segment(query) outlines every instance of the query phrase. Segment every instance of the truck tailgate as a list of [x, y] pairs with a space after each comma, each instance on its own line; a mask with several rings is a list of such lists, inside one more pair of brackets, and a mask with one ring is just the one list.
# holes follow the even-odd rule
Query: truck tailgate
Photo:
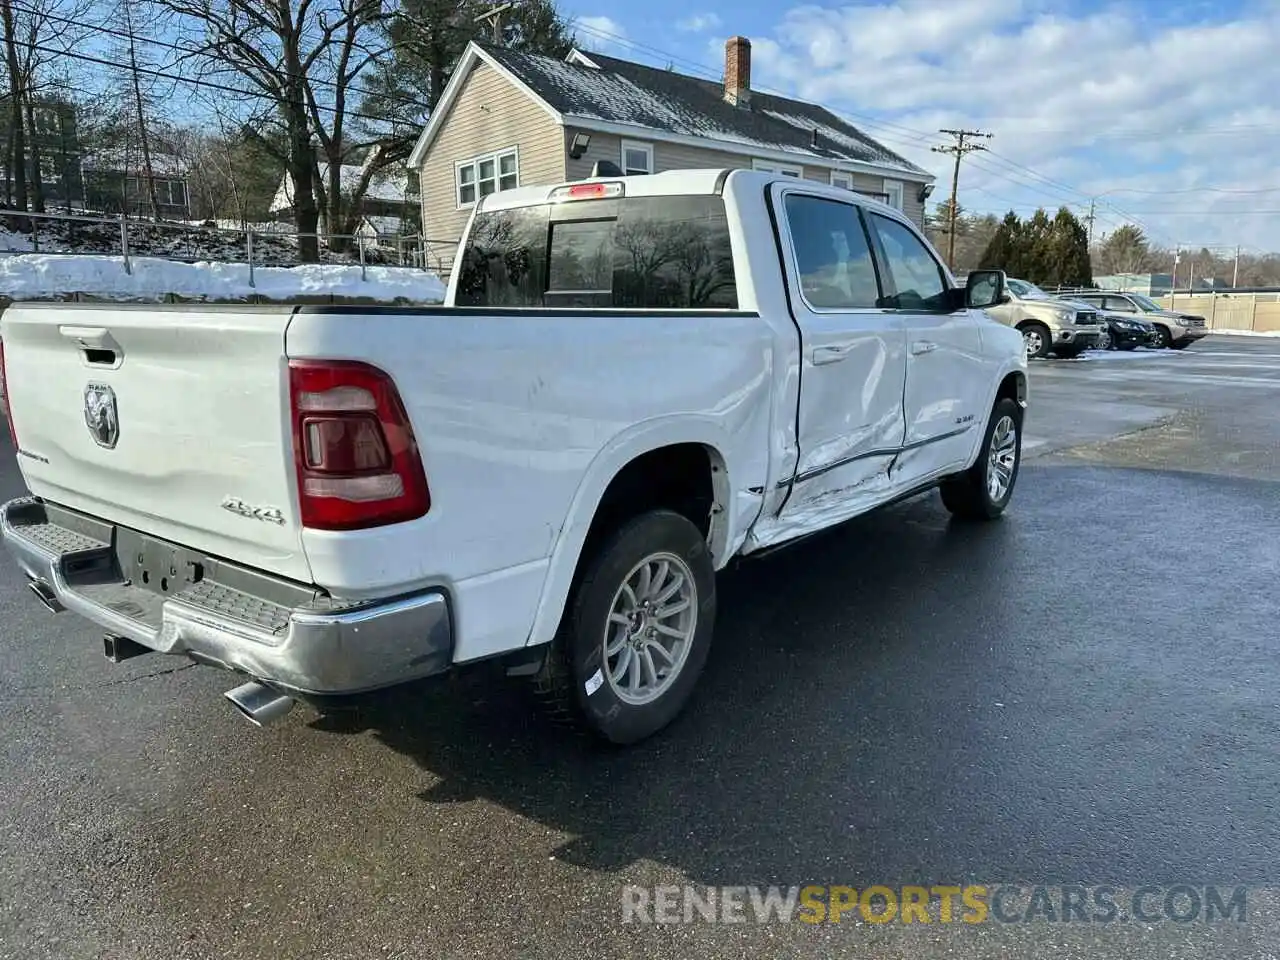
[[34, 495], [140, 531], [285, 577], [310, 581], [298, 520], [284, 340], [293, 308], [91, 306], [58, 304], [14, 304], [0, 317], [10, 406], [25, 480]]

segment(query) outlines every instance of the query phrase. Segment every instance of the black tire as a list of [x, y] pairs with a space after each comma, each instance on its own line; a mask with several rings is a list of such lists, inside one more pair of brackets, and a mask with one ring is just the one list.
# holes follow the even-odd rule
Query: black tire
[[1150, 345], [1150, 349], [1159, 349], [1168, 348], [1171, 343], [1171, 335], [1168, 328], [1157, 324], [1154, 340]]
[[1085, 352], [1087, 348], [1072, 344], [1070, 345], [1054, 348], [1054, 353], [1058, 358], [1066, 360], [1071, 360], [1080, 356]]
[[[1018, 329], [1023, 335], [1028, 359], [1041, 359], [1048, 355], [1052, 347], [1052, 338], [1049, 330], [1044, 324], [1032, 321], [1022, 324]], [[1033, 351], [1031, 344], [1026, 341], [1030, 332], [1039, 336], [1039, 347]]]
[[[1000, 398], [993, 407], [978, 455], [973, 465], [966, 472], [945, 479], [940, 486], [941, 499], [947, 510], [960, 520], [993, 520], [1002, 515], [1010, 500], [1016, 483], [1021, 461], [1023, 409], [1014, 401], [1007, 398]], [[998, 499], [991, 497], [987, 482], [987, 470], [997, 425], [1006, 417], [1010, 417], [1016, 430], [1012, 471], [1007, 488]]]
[[[674, 511], [660, 509], [635, 517], [610, 536], [585, 560], [566, 607], [561, 627], [534, 682], [534, 692], [553, 721], [571, 721], [612, 744], [629, 745], [649, 737], [671, 723], [688, 703], [709, 654], [716, 613], [716, 585], [712, 557], [704, 538], [691, 521]], [[669, 686], [648, 703], [626, 703], [605, 675], [609, 668], [604, 651], [606, 626], [615, 599], [629, 573], [647, 557], [665, 552], [681, 559], [692, 574], [696, 590], [696, 609], [687, 653]]]

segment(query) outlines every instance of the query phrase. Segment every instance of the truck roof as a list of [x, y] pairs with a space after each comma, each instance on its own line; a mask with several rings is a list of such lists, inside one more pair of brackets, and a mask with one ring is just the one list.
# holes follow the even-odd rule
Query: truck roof
[[[681, 169], [652, 174], [627, 176], [621, 175], [609, 175], [515, 188], [484, 196], [478, 206], [478, 210], [494, 210], [545, 202], [553, 190], [566, 185], [599, 182], [623, 182], [627, 196], [696, 195], [716, 193], [722, 176], [729, 168], [708, 168], [704, 169]], [[769, 174], [757, 173], [764, 181], [770, 178]]]
[[[628, 197], [708, 195], [719, 193], [727, 176], [732, 175], [740, 185], [749, 189], [753, 180], [762, 189], [773, 181], [796, 182], [818, 191], [826, 191], [847, 199], [850, 192], [842, 187], [831, 186], [821, 181], [802, 180], [780, 173], [733, 167], [680, 169], [641, 175], [606, 175], [509, 189], [483, 197], [475, 208], [477, 213], [545, 203], [553, 191], [565, 186], [598, 182], [623, 182]], [[884, 211], [900, 219], [905, 219], [901, 212], [873, 197], [854, 192], [853, 199], [859, 204]]]

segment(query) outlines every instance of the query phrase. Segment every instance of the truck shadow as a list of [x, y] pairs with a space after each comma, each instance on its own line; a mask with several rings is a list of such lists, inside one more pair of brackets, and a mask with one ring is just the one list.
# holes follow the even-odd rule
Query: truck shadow
[[[952, 525], [934, 496], [923, 497], [722, 574], [720, 615], [713, 651], [694, 701], [677, 723], [648, 742], [620, 751], [549, 726], [515, 685], [474, 677], [440, 684], [428, 694], [406, 690], [365, 710], [351, 728], [317, 721], [335, 731], [367, 730], [437, 779], [420, 797], [433, 806], [483, 799], [566, 835], [556, 858], [592, 870], [612, 871], [644, 859], [672, 865], [697, 883], [953, 883], [1032, 878], [1037, 882], [1080, 882], [1080, 877], [1151, 883], [1150, 863], [1165, 876], [1197, 876], [1204, 863], [1227, 861], [1214, 802], [1239, 803], [1228, 778], [1191, 765], [1166, 712], [1137, 708], [1163, 686], [1195, 691], [1195, 656], [1175, 652], [1180, 621], [1196, 601], [1171, 590], [1156, 611], [1101, 594], [1098, 569], [1123, 560], [1138, 578], [1154, 572], [1162, 558], [1123, 535], [1124, 498], [1087, 523], [1032, 507], [1033, 497], [1087, 498], [1110, 487], [1099, 471], [1026, 471], [1021, 508], [997, 524]], [[1148, 835], [1118, 850], [1110, 832], [1129, 820], [1148, 824]], [[1170, 763], [1206, 791], [1194, 801], [1169, 788]]]

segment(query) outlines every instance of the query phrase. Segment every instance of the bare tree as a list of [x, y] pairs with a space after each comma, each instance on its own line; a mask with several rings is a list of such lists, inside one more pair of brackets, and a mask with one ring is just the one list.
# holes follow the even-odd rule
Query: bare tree
[[[203, 76], [243, 87], [251, 107], [244, 118], [245, 128], [257, 133], [262, 147], [282, 163], [292, 191], [295, 222], [300, 234], [315, 234], [321, 212], [317, 200], [317, 158], [313, 136], [328, 163], [327, 184], [321, 186], [329, 225], [341, 221], [346, 196], [341, 188], [341, 163], [355, 153], [345, 131], [355, 83], [387, 50], [380, 26], [388, 15], [382, 0], [157, 0], [159, 5], [177, 15], [183, 27], [183, 60], [192, 62]], [[304, 261], [318, 260], [319, 246], [316, 237], [300, 237], [299, 252]]]
[[147, 201], [153, 220], [160, 220], [160, 207], [157, 196], [154, 166], [152, 160], [152, 142], [149, 118], [151, 111], [151, 74], [145, 81], [138, 46], [139, 36], [135, 21], [135, 10], [137, 5], [129, 0], [121, 0], [114, 8], [114, 17], [125, 35], [120, 52], [127, 60], [127, 85], [134, 115], [132, 119], [136, 130], [142, 161], [140, 184], [145, 189]]
[[26, 162], [26, 149], [22, 105], [24, 90], [18, 54], [17, 25], [14, 16], [11, 0], [0, 0], [0, 24], [3, 28], [6, 62], [9, 85], [10, 116], [9, 121], [10, 165], [14, 184], [14, 199], [17, 209], [26, 211], [28, 204], [28, 196], [25, 172]]
[[[14, 178], [17, 207], [26, 209], [29, 201], [36, 213], [44, 209], [44, 187], [41, 162], [47, 130], [40, 128], [42, 101], [51, 97], [65, 102], [69, 82], [64, 54], [82, 42], [91, 30], [85, 22], [93, 0], [0, 0], [0, 23], [3, 27], [6, 71], [8, 77], [10, 169]], [[59, 111], [57, 118], [59, 140], [63, 140], [66, 111]], [[64, 188], [69, 189], [64, 156], [60, 175]]]

